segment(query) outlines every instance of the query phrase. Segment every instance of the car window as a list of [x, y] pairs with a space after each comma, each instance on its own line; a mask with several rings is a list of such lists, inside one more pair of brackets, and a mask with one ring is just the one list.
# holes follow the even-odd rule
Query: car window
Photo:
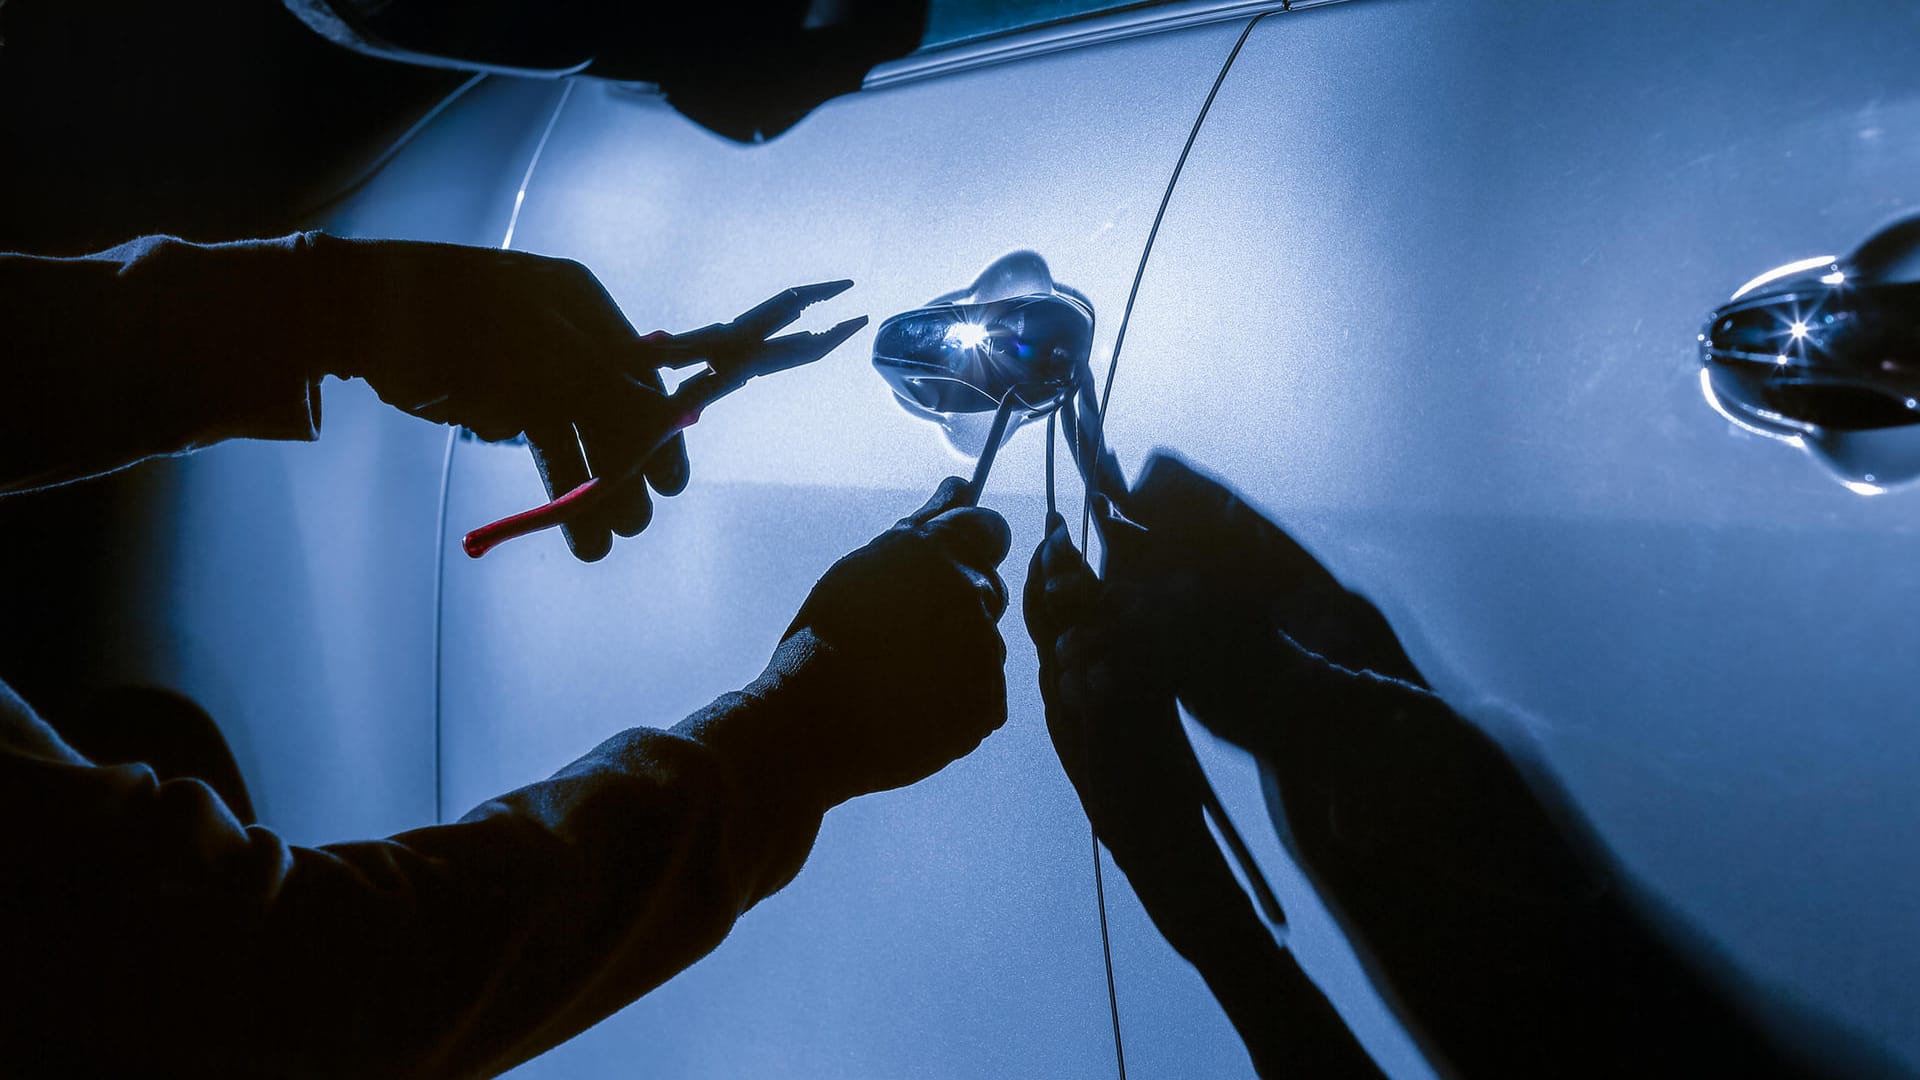
[[932, 0], [929, 6], [927, 30], [921, 48], [933, 48], [978, 38], [1011, 32], [1095, 13], [1145, 5], [1096, 0]]

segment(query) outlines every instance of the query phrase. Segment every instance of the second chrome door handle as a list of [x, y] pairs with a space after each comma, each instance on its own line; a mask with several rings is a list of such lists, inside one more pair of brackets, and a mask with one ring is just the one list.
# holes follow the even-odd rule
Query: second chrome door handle
[[1874, 494], [1888, 485], [1920, 477], [1920, 214], [1887, 225], [1847, 256], [1804, 259], [1755, 278], [1712, 314], [1699, 337], [1702, 388], [1710, 403], [1740, 427], [1806, 447], [1853, 489]]

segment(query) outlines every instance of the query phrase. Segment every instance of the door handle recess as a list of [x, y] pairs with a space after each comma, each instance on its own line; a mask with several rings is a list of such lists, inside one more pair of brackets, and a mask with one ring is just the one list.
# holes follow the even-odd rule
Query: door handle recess
[[1805, 258], [1756, 277], [1713, 313], [1699, 336], [1702, 389], [1710, 405], [1741, 428], [1806, 449], [1850, 489], [1869, 495], [1920, 476], [1920, 213], [1887, 225], [1848, 255]]
[[[1051, 414], [1072, 394], [1088, 364], [1095, 323], [1092, 304], [1082, 293], [1055, 282], [1045, 261], [1033, 251], [1015, 251], [992, 262], [967, 289], [944, 294], [923, 307], [887, 318], [875, 333], [872, 364], [893, 390], [896, 401], [911, 414], [939, 423], [952, 448], [970, 457], [985, 453], [988, 439], [1006, 439], [1024, 422]], [[987, 421], [999, 411], [1010, 414], [997, 425]]]

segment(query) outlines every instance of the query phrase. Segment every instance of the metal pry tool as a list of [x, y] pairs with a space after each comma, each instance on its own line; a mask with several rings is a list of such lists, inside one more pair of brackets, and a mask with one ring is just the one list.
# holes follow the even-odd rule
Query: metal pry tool
[[1065, 388], [1046, 383], [1035, 382], [1011, 387], [1004, 394], [995, 411], [966, 491], [966, 505], [977, 505], [987, 478], [1000, 448], [1006, 437], [1008, 424], [1015, 410], [1025, 408], [1033, 416], [1046, 415], [1050, 421], [1053, 414], [1067, 398], [1072, 388], [1070, 381]]
[[475, 529], [464, 537], [463, 550], [476, 559], [504, 541], [574, 521], [599, 505], [610, 491], [637, 480], [644, 462], [676, 433], [695, 423], [705, 408], [755, 377], [793, 368], [821, 359], [868, 324], [866, 315], [847, 320], [823, 332], [797, 332], [768, 340], [769, 335], [790, 325], [810, 305], [837, 296], [853, 285], [850, 279], [792, 287], [766, 300], [735, 319], [646, 344], [649, 354], [665, 367], [680, 368], [704, 362], [708, 368], [687, 379], [666, 400], [676, 408], [647, 451], [637, 456], [631, 470], [617, 478], [595, 477], [543, 505]]

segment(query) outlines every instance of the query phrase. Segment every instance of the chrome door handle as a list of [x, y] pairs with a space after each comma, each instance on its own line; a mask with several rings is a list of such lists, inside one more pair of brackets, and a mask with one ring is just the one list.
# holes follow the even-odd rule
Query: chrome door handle
[[936, 297], [929, 305], [888, 318], [875, 333], [872, 362], [903, 409], [940, 425], [949, 445], [966, 456], [979, 456], [975, 478], [980, 479], [1000, 443], [1025, 422], [1054, 413], [1076, 389], [1087, 371], [1095, 323], [1091, 302], [1080, 292], [1055, 282], [1043, 258], [1030, 251], [1015, 251], [992, 262], [968, 288]]
[[1709, 402], [1733, 423], [1756, 433], [1805, 447], [1855, 491], [1877, 493], [1889, 485], [1920, 477], [1920, 213], [1883, 228], [1849, 255], [1800, 260], [1754, 278], [1713, 314], [1699, 336], [1702, 388]]
[[966, 291], [946, 294], [925, 307], [896, 315], [882, 323], [874, 338], [873, 364], [903, 404], [920, 412], [937, 415], [995, 411], [1011, 393], [1021, 398], [1029, 413], [1045, 415], [1071, 390], [1078, 369], [1088, 362], [1094, 323], [1091, 305], [1082, 295], [1056, 285], [1044, 260], [1032, 252], [1020, 251], [995, 260]]

